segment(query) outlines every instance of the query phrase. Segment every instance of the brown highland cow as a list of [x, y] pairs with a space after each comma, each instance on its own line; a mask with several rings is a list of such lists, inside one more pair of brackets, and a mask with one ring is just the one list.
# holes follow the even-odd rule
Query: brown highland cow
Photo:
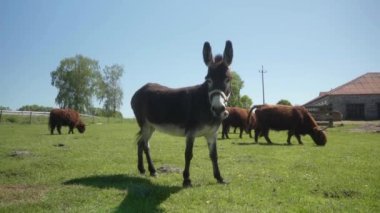
[[300, 106], [272, 105], [264, 105], [260, 106], [255, 106], [250, 109], [249, 116], [255, 107], [256, 109], [255, 114], [256, 119], [255, 138], [255, 142], [257, 142], [259, 136], [264, 136], [267, 142], [270, 144], [272, 143], [268, 135], [270, 129], [279, 131], [282, 130], [288, 130], [288, 134], [287, 143], [291, 144], [290, 140], [293, 135], [295, 135], [299, 143], [299, 144], [303, 144], [300, 136], [308, 134], [312, 138], [316, 145], [323, 146], [326, 144], [327, 140], [326, 134], [324, 133], [324, 129], [319, 128], [316, 122], [310, 113], [304, 107]]
[[83, 133], [85, 130], [85, 124], [80, 120], [80, 116], [79, 113], [74, 110], [70, 109], [54, 109], [50, 111], [49, 122], [49, 127], [52, 135], [53, 133], [54, 135], [54, 130], [57, 126], [57, 130], [60, 135], [61, 133], [61, 127], [64, 126], [68, 126], [69, 130], [68, 134], [72, 133], [73, 135], [74, 133], [72, 129], [77, 128], [80, 133]]
[[256, 122], [255, 123], [255, 118], [252, 114], [248, 127], [248, 120], [247, 122], [248, 114], [248, 110], [243, 108], [237, 107], [226, 107], [227, 111], [229, 112], [229, 116], [225, 119], [222, 122], [222, 139], [226, 138], [229, 139], [229, 137], [228, 133], [231, 126], [240, 129], [240, 133], [239, 137], [242, 138], [242, 136], [243, 130], [247, 132], [252, 139], [251, 130], [255, 128], [254, 127]]

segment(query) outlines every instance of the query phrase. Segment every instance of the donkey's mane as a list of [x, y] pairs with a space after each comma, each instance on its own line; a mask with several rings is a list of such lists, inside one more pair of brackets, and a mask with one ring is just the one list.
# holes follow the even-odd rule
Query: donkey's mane
[[221, 63], [223, 60], [223, 56], [221, 54], [217, 54], [219, 55], [216, 55], [214, 59], [214, 63], [217, 64]]

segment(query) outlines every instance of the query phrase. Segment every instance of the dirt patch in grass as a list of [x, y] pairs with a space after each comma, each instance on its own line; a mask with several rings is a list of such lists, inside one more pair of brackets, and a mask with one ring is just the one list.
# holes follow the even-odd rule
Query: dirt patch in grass
[[351, 130], [353, 132], [365, 132], [380, 133], [380, 122], [362, 122], [364, 123], [359, 123], [359, 125]]
[[170, 173], [181, 173], [182, 171], [182, 169], [180, 168], [168, 165], [164, 165], [162, 166], [157, 169], [159, 173], [163, 174], [167, 173], [165, 174]]
[[26, 150], [16, 150], [14, 151], [9, 154], [9, 156], [14, 157], [18, 157], [20, 158], [25, 157], [33, 155], [32, 154], [30, 151]]
[[48, 188], [44, 186], [22, 185], [0, 185], [0, 202], [2, 205], [6, 205], [24, 203], [36, 203], [40, 201], [47, 192]]
[[343, 198], [353, 198], [359, 195], [360, 193], [356, 191], [350, 190], [342, 190], [338, 191], [324, 191], [323, 194], [325, 198], [334, 198], [338, 199]]
[[360, 196], [360, 192], [349, 189], [345, 189], [329, 190], [324, 190], [318, 187], [311, 191], [314, 194], [322, 194], [324, 198], [340, 199], [349, 198], [354, 198]]

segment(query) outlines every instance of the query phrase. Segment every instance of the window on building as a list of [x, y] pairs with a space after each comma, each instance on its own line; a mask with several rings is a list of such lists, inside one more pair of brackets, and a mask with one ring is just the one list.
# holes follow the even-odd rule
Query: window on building
[[346, 119], [351, 120], [364, 120], [365, 118], [364, 108], [364, 104], [347, 104], [346, 107]]

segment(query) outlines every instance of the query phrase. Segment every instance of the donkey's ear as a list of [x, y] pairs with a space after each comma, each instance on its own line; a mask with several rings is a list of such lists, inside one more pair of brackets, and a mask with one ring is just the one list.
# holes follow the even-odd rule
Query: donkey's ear
[[208, 43], [210, 42], [205, 42], [204, 44], [203, 51], [203, 55], [204, 63], [208, 66], [213, 60], [213, 58], [210, 44]]
[[227, 39], [226, 44], [223, 57], [224, 62], [228, 65], [230, 65], [232, 63], [233, 53], [233, 49], [231, 41], [228, 40]]

